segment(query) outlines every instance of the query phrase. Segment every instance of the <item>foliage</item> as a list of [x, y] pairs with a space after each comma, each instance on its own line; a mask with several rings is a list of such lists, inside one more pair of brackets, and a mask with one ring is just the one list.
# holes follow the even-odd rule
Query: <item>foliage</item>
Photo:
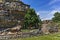
[[57, 12], [53, 15], [55, 16], [51, 19], [55, 22], [59, 22], [60, 20], [60, 13], [58, 12]]
[[40, 17], [39, 19], [39, 15], [38, 17], [34, 9], [29, 9], [26, 14], [24, 18], [25, 20], [25, 27], [32, 27], [36, 25], [38, 25], [39, 22], [41, 22]]

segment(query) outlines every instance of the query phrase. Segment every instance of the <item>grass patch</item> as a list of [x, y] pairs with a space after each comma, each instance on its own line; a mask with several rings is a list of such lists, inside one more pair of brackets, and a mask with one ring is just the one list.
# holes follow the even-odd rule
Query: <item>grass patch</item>
[[21, 38], [17, 40], [60, 40], [60, 33], [56, 33], [54, 34], [45, 35], [41, 36], [37, 36], [25, 38]]
[[23, 32], [29, 32], [31, 30], [25, 29], [20, 30]]
[[[23, 29], [20, 31], [24, 32], [28, 32], [33, 31], [28, 29], [27, 29]], [[37, 30], [38, 29], [33, 29], [33, 30]]]

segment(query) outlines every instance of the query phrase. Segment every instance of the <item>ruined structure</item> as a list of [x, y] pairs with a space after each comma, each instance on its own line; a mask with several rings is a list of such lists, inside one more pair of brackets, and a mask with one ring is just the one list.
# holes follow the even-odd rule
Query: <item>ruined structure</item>
[[[22, 1], [18, 0], [0, 0], [0, 19], [1, 23], [0, 21], [0, 27], [4, 25], [5, 26], [6, 24], [7, 28], [10, 24], [12, 24], [12, 27], [13, 25], [17, 25], [16, 24], [17, 23], [18, 25], [18, 22], [21, 26], [22, 25], [24, 21], [24, 17], [26, 12], [30, 7], [30, 5], [24, 4]], [[13, 24], [10, 22], [13, 22]], [[15, 21], [16, 22], [15, 23], [14, 23]], [[7, 25], [7, 24], [8, 24], [9, 25]], [[10, 27], [11, 27], [11, 26], [10, 26]]]
[[43, 33], [46, 34], [57, 32], [59, 31], [58, 27], [59, 27], [57, 23], [55, 23], [51, 20], [46, 20], [42, 21], [43, 25], [42, 23], [42, 28], [41, 28]]

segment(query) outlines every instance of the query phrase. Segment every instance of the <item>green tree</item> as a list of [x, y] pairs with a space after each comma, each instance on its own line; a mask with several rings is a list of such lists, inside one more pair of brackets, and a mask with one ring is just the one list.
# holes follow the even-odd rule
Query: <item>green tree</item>
[[58, 12], [57, 11], [54, 15], [55, 16], [51, 19], [55, 22], [60, 22], [60, 13]]
[[36, 26], [38, 27], [39, 24], [38, 23], [42, 21], [40, 20], [39, 15], [38, 17], [34, 9], [29, 9], [26, 14], [24, 18], [25, 20], [25, 28], [30, 28], [31, 30], [31, 27]]

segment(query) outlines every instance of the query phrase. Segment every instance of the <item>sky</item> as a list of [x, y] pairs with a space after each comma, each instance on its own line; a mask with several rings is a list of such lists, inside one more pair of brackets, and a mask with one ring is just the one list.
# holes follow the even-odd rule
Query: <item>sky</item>
[[60, 0], [20, 0], [22, 1], [26, 4], [30, 5], [31, 8], [34, 8], [37, 14], [38, 15], [39, 15], [42, 20], [50, 20], [55, 16], [53, 16], [55, 12], [60, 12]]

